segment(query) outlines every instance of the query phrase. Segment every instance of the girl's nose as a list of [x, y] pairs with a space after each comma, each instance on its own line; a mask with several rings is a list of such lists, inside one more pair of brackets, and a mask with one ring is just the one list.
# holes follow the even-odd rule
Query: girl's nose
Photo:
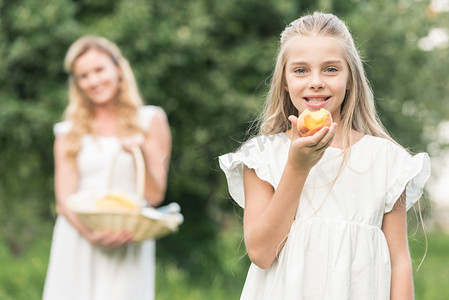
[[325, 84], [320, 74], [313, 74], [309, 83], [309, 88], [314, 89], [323, 89], [325, 86]]

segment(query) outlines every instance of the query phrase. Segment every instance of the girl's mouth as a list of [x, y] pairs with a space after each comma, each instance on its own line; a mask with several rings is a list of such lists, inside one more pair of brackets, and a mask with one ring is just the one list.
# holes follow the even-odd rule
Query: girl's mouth
[[329, 101], [332, 97], [333, 96], [318, 96], [316, 97], [304, 97], [303, 99], [305, 104], [309, 109], [314, 110], [316, 110], [325, 107]]
[[312, 103], [311, 104], [324, 102], [331, 98], [330, 96], [326, 97], [304, 97], [304, 98], [308, 103]]

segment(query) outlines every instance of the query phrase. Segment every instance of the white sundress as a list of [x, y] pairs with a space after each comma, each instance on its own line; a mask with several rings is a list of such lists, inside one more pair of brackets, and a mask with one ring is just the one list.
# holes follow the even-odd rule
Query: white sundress
[[[322, 299], [343, 300], [387, 300], [390, 296], [391, 267], [388, 248], [385, 237], [381, 228], [384, 214], [392, 210], [394, 204], [406, 188], [407, 210], [421, 197], [424, 185], [430, 175], [430, 161], [426, 152], [412, 156], [402, 148], [385, 139], [366, 135], [350, 149], [350, 157], [335, 181], [343, 158], [343, 150], [331, 147], [326, 150], [324, 156], [309, 174], [302, 193], [295, 220], [292, 225], [286, 242], [277, 259], [266, 271], [251, 263], [241, 297], [245, 300], [318, 300]], [[243, 166], [254, 169], [259, 178], [270, 183], [276, 190], [287, 160], [290, 141], [284, 132], [274, 135], [257, 137], [250, 140], [236, 152], [220, 156], [219, 163], [226, 176], [230, 195], [243, 208], [245, 204], [243, 185]]]
[[[155, 292], [155, 240], [150, 240], [140, 243], [132, 243], [112, 249], [108, 249], [97, 245], [93, 245], [87, 240], [62, 216], [58, 216], [55, 225], [43, 297], [44, 300], [122, 300], [126, 299], [141, 300], [153, 300]], [[132, 155], [121, 150], [120, 138], [114, 137], [94, 137], [87, 135], [82, 138], [82, 148], [77, 159], [80, 182], [78, 192], [85, 192], [90, 190], [100, 192], [108, 189], [111, 171], [113, 173], [112, 186], [126, 192], [136, 193], [134, 164]], [[161, 108], [153, 106], [144, 106], [139, 111], [139, 120], [142, 128], [146, 130], [150, 127], [153, 116]], [[56, 135], [67, 133], [70, 129], [70, 125], [67, 121], [56, 124], [54, 130]]]

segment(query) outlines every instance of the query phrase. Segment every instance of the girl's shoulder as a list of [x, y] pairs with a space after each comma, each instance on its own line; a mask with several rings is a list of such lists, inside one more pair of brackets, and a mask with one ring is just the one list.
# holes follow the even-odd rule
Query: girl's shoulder
[[402, 193], [406, 190], [406, 205], [407, 211], [422, 195], [424, 186], [430, 176], [431, 170], [430, 158], [428, 154], [424, 152], [414, 154], [404, 147], [392, 140], [380, 137], [365, 136], [365, 145], [360, 153], [371, 153], [371, 158], [378, 169], [383, 171], [385, 180], [387, 183], [387, 188], [385, 204], [385, 213], [390, 212]]
[[282, 133], [256, 136], [251, 138], [241, 145], [241, 147], [236, 151], [219, 156], [220, 165], [225, 169], [232, 169], [240, 165], [245, 165], [256, 170], [259, 169], [266, 171], [266, 166], [271, 165], [279, 165], [286, 162], [288, 154], [289, 143], [290, 141], [286, 135]]
[[375, 136], [369, 135], [365, 135], [354, 145], [360, 144], [364, 151], [372, 152], [382, 150], [386, 153], [394, 154], [395, 153], [405, 155], [410, 155], [407, 149], [402, 146], [398, 143], [392, 140], [382, 137]]
[[240, 165], [245, 165], [251, 168], [257, 169], [261, 168], [265, 170], [264, 166], [276, 164], [286, 160], [288, 153], [288, 149], [290, 140], [288, 138], [284, 133], [277, 133], [279, 134], [254, 136], [241, 145], [241, 147], [237, 149], [237, 151], [225, 154], [219, 157], [220, 165], [225, 169], [232, 169]]
[[277, 183], [276, 170], [286, 161], [288, 153], [289, 139], [284, 133], [277, 133], [279, 134], [254, 136], [241, 145], [241, 147], [236, 151], [219, 156], [219, 165], [225, 174], [227, 179], [230, 194], [235, 201], [243, 208], [245, 203], [243, 180], [243, 174], [244, 166], [254, 170], [259, 178], [269, 183], [274, 187]]
[[239, 148], [238, 152], [248, 152], [267, 153], [271, 153], [274, 151], [285, 149], [289, 146], [290, 140], [285, 133], [281, 132], [276, 134], [266, 135], [262, 135], [256, 136], [251, 138], [247, 141]]

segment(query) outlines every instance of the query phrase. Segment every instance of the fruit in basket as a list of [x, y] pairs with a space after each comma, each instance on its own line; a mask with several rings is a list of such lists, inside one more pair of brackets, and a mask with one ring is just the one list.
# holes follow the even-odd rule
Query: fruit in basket
[[116, 194], [108, 194], [99, 198], [95, 201], [95, 206], [96, 208], [105, 209], [109, 209], [130, 210], [138, 210], [138, 206], [131, 200], [125, 196], [124, 195]]
[[304, 137], [313, 135], [317, 132], [322, 128], [327, 126], [331, 126], [332, 122], [332, 118], [331, 113], [327, 110], [323, 108], [316, 111], [312, 111], [305, 109], [298, 118], [297, 123], [297, 128], [300, 135]]

